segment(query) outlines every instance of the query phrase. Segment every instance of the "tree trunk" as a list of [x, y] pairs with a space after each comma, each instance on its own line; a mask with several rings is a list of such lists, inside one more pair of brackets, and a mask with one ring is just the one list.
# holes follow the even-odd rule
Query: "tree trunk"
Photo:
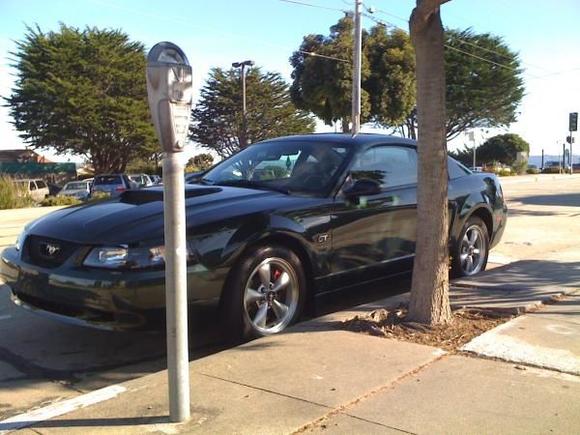
[[348, 133], [350, 132], [349, 121], [348, 117], [343, 117], [341, 120], [342, 132], [344, 133]]
[[417, 235], [416, 250], [409, 310], [409, 320], [431, 325], [450, 322], [451, 312], [449, 301], [448, 262], [448, 239], [447, 150], [445, 135], [445, 82], [443, 32], [439, 8], [442, 1], [417, 0], [417, 6], [411, 15], [410, 28], [416, 56], [418, 139]]

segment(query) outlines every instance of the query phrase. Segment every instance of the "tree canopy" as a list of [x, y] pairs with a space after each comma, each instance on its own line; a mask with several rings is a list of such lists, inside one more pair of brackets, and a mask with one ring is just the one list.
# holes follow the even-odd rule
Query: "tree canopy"
[[214, 159], [212, 155], [208, 153], [201, 153], [196, 155], [189, 159], [186, 166], [186, 172], [195, 172], [204, 171], [208, 169], [213, 165]]
[[[512, 51], [501, 38], [488, 33], [478, 34], [469, 29], [463, 31], [447, 29], [445, 35], [446, 108], [447, 113], [446, 130], [447, 139], [451, 140], [464, 131], [470, 129], [508, 126], [517, 119], [517, 109], [524, 95], [524, 85], [521, 75], [522, 71], [518, 54]], [[406, 127], [405, 135], [416, 138], [416, 111], [413, 111], [403, 125]], [[465, 52], [474, 54], [478, 57], [468, 56]]]
[[486, 163], [499, 162], [508, 165], [512, 165], [516, 162], [518, 152], [529, 154], [529, 143], [517, 134], [508, 133], [494, 136], [489, 139], [477, 149], [477, 160]]
[[83, 30], [61, 24], [59, 31], [44, 33], [38, 28], [28, 28], [24, 39], [16, 43], [17, 49], [12, 53], [18, 73], [11, 95], [4, 100], [8, 103], [15, 128], [20, 132], [20, 137], [32, 148], [52, 148], [59, 152], [85, 156], [91, 163], [96, 173], [123, 171], [130, 160], [141, 154], [148, 154], [157, 148], [157, 140], [150, 118], [146, 93], [144, 48], [141, 43], [130, 41], [128, 36], [117, 30], [103, 30], [88, 27]]
[[[446, 130], [446, 139], [452, 139], [462, 132], [469, 129], [507, 126], [516, 120], [518, 107], [524, 94], [522, 71], [518, 54], [512, 51], [501, 38], [488, 33], [478, 34], [471, 30], [458, 30], [446, 29], [445, 36], [446, 108], [447, 113]], [[415, 79], [415, 53], [408, 34], [400, 29], [389, 30], [381, 25], [376, 25], [367, 32], [363, 32], [361, 118], [363, 122], [374, 122], [385, 127], [396, 128], [405, 136], [417, 139], [417, 121]], [[305, 36], [299, 48], [289, 60], [293, 68], [291, 92], [292, 98], [297, 106], [313, 113], [329, 125], [338, 120], [343, 120], [343, 132], [347, 129], [351, 114], [353, 25], [351, 17], [345, 17], [332, 27], [328, 36], [312, 34]]]
[[[299, 48], [289, 60], [293, 68], [292, 77], [291, 96], [297, 106], [313, 113], [329, 125], [338, 120], [342, 121], [343, 131], [347, 131], [351, 115], [353, 36], [353, 19], [347, 16], [339, 20], [337, 24], [331, 27], [329, 36], [312, 34], [305, 36]], [[361, 118], [363, 122], [371, 121], [381, 123], [397, 124], [405, 119], [415, 102], [414, 69], [414, 56], [412, 46], [407, 35], [401, 30], [388, 31], [384, 26], [378, 25], [370, 29], [370, 33], [363, 31], [363, 43], [361, 78]]]
[[[200, 100], [192, 111], [193, 122], [190, 128], [190, 138], [206, 148], [215, 150], [220, 157], [226, 157], [239, 150], [243, 131], [242, 96], [239, 70], [215, 68], [210, 71], [209, 77], [201, 92]], [[251, 68], [246, 75], [247, 99], [247, 138], [249, 143], [284, 135], [310, 133], [314, 131], [314, 121], [308, 114], [296, 108], [290, 99], [289, 86], [278, 73], [263, 72], [258, 68]]]
[[[298, 51], [294, 52], [290, 59], [293, 70], [291, 75], [293, 82], [290, 89], [293, 102], [301, 109], [310, 111], [329, 125], [336, 121], [341, 120], [343, 124], [343, 129], [347, 128], [351, 115], [353, 36], [353, 21], [351, 17], [344, 17], [331, 27], [329, 35], [311, 34], [304, 37]], [[361, 95], [361, 116], [363, 120], [368, 118], [370, 112], [369, 95], [363, 88]], [[369, 73], [368, 61], [364, 55], [362, 59], [361, 80], [367, 80]], [[305, 53], [316, 53], [311, 55]]]

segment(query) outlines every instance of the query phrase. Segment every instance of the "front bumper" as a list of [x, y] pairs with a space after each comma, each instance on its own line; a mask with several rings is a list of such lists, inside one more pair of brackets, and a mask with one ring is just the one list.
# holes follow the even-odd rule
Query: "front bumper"
[[[0, 260], [0, 277], [11, 290], [13, 302], [17, 305], [39, 314], [69, 323], [111, 330], [147, 329], [165, 318], [165, 275], [163, 270], [137, 271], [122, 271], [100, 270], [74, 266], [68, 263], [56, 268], [45, 268], [23, 262], [20, 257], [20, 252], [13, 247], [3, 250]], [[197, 306], [216, 305], [219, 301], [223, 284], [220, 275], [210, 271], [200, 265], [188, 266], [188, 304]]]

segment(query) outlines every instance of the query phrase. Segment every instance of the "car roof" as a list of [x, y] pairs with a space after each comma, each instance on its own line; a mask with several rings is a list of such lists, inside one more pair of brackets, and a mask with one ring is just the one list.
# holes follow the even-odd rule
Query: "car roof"
[[265, 140], [255, 144], [270, 142], [288, 142], [297, 140], [311, 142], [316, 142], [321, 141], [334, 143], [349, 146], [365, 146], [381, 144], [402, 144], [416, 146], [416, 141], [410, 139], [382, 134], [368, 133], [361, 133], [353, 136], [349, 133], [316, 133], [312, 134], [287, 136]]

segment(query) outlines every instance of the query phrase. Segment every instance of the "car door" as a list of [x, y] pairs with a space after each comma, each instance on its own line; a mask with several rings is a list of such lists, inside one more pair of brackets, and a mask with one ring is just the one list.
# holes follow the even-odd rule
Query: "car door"
[[349, 199], [339, 193], [337, 197], [333, 223], [331, 271], [338, 281], [338, 286], [346, 286], [400, 272], [410, 270], [414, 254], [416, 233], [416, 193], [417, 155], [414, 147], [387, 145], [371, 147], [363, 152], [354, 160], [345, 184], [354, 183], [358, 180], [374, 180], [380, 184], [380, 193], [355, 199]]

